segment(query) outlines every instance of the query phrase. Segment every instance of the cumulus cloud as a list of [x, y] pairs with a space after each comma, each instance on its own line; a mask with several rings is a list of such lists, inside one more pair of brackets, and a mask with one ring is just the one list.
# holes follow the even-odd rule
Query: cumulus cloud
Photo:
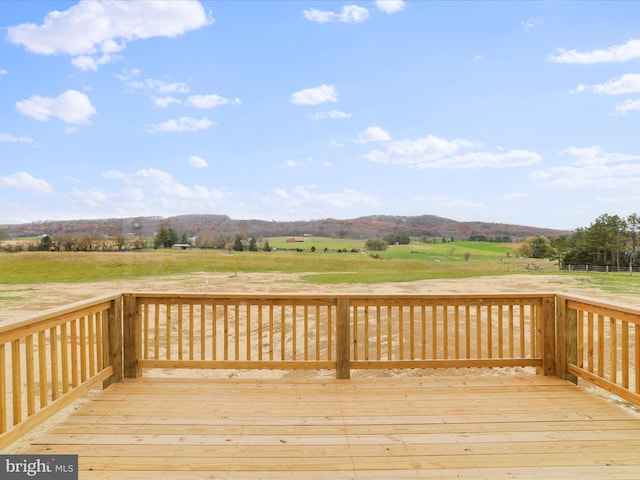
[[404, 0], [376, 0], [375, 4], [378, 9], [386, 13], [391, 14], [401, 11], [405, 8], [406, 4]]
[[200, 199], [212, 198], [219, 199], [226, 196], [218, 191], [212, 191], [200, 185], [187, 186], [177, 181], [173, 175], [161, 170], [150, 168], [148, 169], [141, 169], [132, 173], [128, 173], [117, 171], [108, 171], [103, 174], [103, 177], [110, 180], [118, 180], [127, 186], [141, 188], [145, 193], [145, 197], [152, 193], [157, 194], [168, 195], [175, 198]]
[[305, 89], [295, 92], [291, 96], [291, 103], [298, 105], [316, 105], [327, 102], [337, 102], [338, 93], [334, 85], [323, 84], [317, 87]]
[[5, 69], [1, 69], [0, 67], [0, 76], [8, 74], [8, 71]]
[[195, 168], [204, 168], [208, 167], [208, 163], [207, 162], [204, 158], [197, 156], [193, 155], [188, 158], [188, 163], [190, 167]]
[[607, 82], [601, 84], [589, 85], [580, 84], [571, 93], [581, 93], [586, 91], [590, 91], [595, 94], [617, 95], [621, 94], [636, 93], [640, 93], [640, 74], [625, 74], [619, 77], [610, 78]]
[[36, 178], [26, 172], [20, 172], [15, 174], [0, 177], [0, 188], [9, 187], [30, 192], [36, 194], [48, 194], [53, 192], [53, 188], [49, 183], [44, 180]]
[[40, 121], [48, 121], [49, 117], [56, 117], [66, 123], [77, 125], [90, 123], [89, 118], [97, 112], [86, 95], [75, 90], [67, 90], [57, 97], [53, 98], [38, 96], [33, 96], [28, 99], [17, 102], [16, 106], [21, 113]]
[[215, 124], [205, 117], [199, 119], [191, 117], [182, 116], [177, 119], [172, 119], [156, 124], [152, 124], [147, 130], [148, 133], [172, 132], [180, 132], [205, 130], [213, 126]]
[[381, 164], [401, 165], [421, 169], [427, 168], [438, 169], [501, 168], [526, 166], [534, 164], [541, 160], [541, 156], [535, 152], [524, 150], [512, 150], [508, 152], [501, 152], [472, 151], [464, 153], [459, 150], [477, 147], [474, 143], [463, 139], [457, 139], [449, 140], [432, 135], [427, 136], [414, 140], [407, 139], [388, 142], [383, 150], [373, 150], [361, 157], [367, 160]]
[[556, 54], [547, 56], [549, 60], [556, 63], [577, 64], [589, 64], [611, 62], [623, 62], [635, 59], [640, 57], [640, 39], [632, 39], [623, 44], [612, 46], [602, 49], [597, 49], [589, 51], [579, 51], [574, 49], [570, 50], [558, 49]]
[[391, 137], [389, 133], [383, 129], [374, 125], [373, 127], [369, 127], [359, 134], [356, 140], [357, 143], [362, 143], [379, 142], [390, 141]]
[[568, 165], [555, 166], [545, 170], [532, 171], [531, 178], [537, 181], [538, 186], [542, 187], [563, 188], [609, 188], [640, 187], [640, 155], [607, 152], [597, 145], [589, 147], [570, 147], [560, 152], [560, 155], [571, 157], [573, 161]]
[[310, 118], [317, 120], [330, 119], [339, 119], [350, 118], [353, 114], [349, 113], [336, 110], [332, 110], [328, 112], [319, 112], [310, 116]]
[[153, 100], [155, 106], [160, 108], [164, 108], [168, 107], [172, 104], [180, 104], [183, 102], [180, 99], [172, 96], [165, 96], [161, 97], [154, 97]]
[[34, 141], [31, 137], [25, 136], [17, 137], [13, 135], [6, 133], [0, 132], [0, 142], [17, 143], [34, 143]]
[[615, 108], [616, 112], [622, 115], [625, 115], [633, 111], [640, 111], [640, 100], [634, 100], [628, 99], [623, 102], [619, 104], [617, 104]]
[[369, 15], [369, 9], [355, 5], [344, 5], [339, 13], [328, 11], [323, 11], [315, 9], [305, 10], [302, 12], [305, 19], [318, 23], [324, 23], [336, 21], [344, 23], [360, 23], [365, 21]]
[[204, 109], [208, 109], [215, 108], [222, 105], [232, 104], [237, 105], [241, 104], [241, 101], [237, 97], [231, 100], [228, 99], [215, 94], [209, 94], [207, 95], [192, 95], [185, 101], [185, 105], [197, 108]]
[[349, 188], [345, 188], [337, 192], [317, 192], [315, 185], [306, 185], [302, 186], [298, 186], [289, 191], [282, 188], [274, 188], [270, 197], [262, 199], [268, 203], [276, 203], [285, 205], [287, 208], [296, 207], [302, 208], [306, 205], [313, 206], [313, 208], [320, 206], [327, 206], [335, 208], [342, 208], [360, 205], [376, 206], [381, 203], [375, 198], [365, 193]]
[[71, 56], [73, 65], [82, 70], [96, 70], [101, 65], [113, 61], [126, 48], [127, 42], [158, 37], [178, 37], [191, 30], [200, 28], [213, 22], [200, 3], [194, 0], [184, 0], [175, 2], [114, 0], [109, 1], [84, 0], [64, 11], [52, 11], [48, 13], [41, 24], [27, 23], [9, 27], [7, 31], [7, 38], [13, 44], [22, 46], [27, 50], [35, 54], [48, 55], [65, 54]]

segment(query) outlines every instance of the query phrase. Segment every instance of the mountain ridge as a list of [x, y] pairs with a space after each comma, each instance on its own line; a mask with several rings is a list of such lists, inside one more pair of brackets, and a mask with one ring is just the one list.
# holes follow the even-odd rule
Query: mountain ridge
[[571, 233], [570, 229], [565, 230], [501, 223], [474, 221], [459, 221], [433, 215], [404, 216], [394, 215], [372, 215], [343, 220], [331, 218], [315, 220], [277, 221], [231, 219], [228, 215], [206, 214], [189, 214], [167, 217], [150, 216], [136, 217], [69, 220], [49, 220], [11, 225], [1, 225], [6, 238], [25, 237], [42, 235], [59, 236], [63, 235], [74, 236], [131, 234], [143, 237], [152, 237], [161, 228], [171, 228], [180, 234], [186, 233], [190, 238], [206, 232], [218, 235], [232, 235], [239, 234], [249, 237], [299, 236], [308, 235], [341, 238], [373, 238], [395, 233], [404, 233], [416, 237], [442, 237], [465, 240], [473, 236], [483, 236], [488, 238], [509, 237], [515, 240], [530, 236], [542, 236], [553, 237]]

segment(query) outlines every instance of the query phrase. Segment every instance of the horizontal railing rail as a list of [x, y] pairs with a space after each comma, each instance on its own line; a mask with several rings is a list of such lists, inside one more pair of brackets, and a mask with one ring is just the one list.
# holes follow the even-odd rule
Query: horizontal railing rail
[[120, 298], [120, 294], [102, 297], [52, 310], [37, 317], [0, 327], [0, 448], [11, 443], [101, 382], [107, 384], [121, 378], [121, 366], [118, 359], [118, 337], [121, 331]]
[[577, 296], [557, 295], [558, 342], [558, 370], [560, 375], [575, 382], [579, 378], [608, 391], [628, 401], [640, 405], [640, 310]]

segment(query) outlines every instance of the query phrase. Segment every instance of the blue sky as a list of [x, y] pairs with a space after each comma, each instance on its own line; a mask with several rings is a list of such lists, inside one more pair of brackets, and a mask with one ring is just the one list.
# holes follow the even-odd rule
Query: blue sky
[[179, 215], [193, 213], [225, 214], [237, 219], [294, 220], [355, 217], [374, 214], [409, 215], [431, 214], [461, 220], [511, 223], [565, 229], [586, 226], [603, 213], [625, 216], [640, 209], [640, 2], [346, 1], [162, 1], [88, 2], [3, 0], [0, 6], [0, 225], [45, 220]]

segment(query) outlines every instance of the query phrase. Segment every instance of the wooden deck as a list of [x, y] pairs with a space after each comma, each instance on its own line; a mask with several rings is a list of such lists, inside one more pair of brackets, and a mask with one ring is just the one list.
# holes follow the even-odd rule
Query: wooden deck
[[288, 380], [137, 378], [113, 384], [30, 444], [23, 453], [78, 453], [81, 479], [232, 479], [452, 479], [640, 479], [640, 416], [557, 377], [531, 376], [418, 377]]

